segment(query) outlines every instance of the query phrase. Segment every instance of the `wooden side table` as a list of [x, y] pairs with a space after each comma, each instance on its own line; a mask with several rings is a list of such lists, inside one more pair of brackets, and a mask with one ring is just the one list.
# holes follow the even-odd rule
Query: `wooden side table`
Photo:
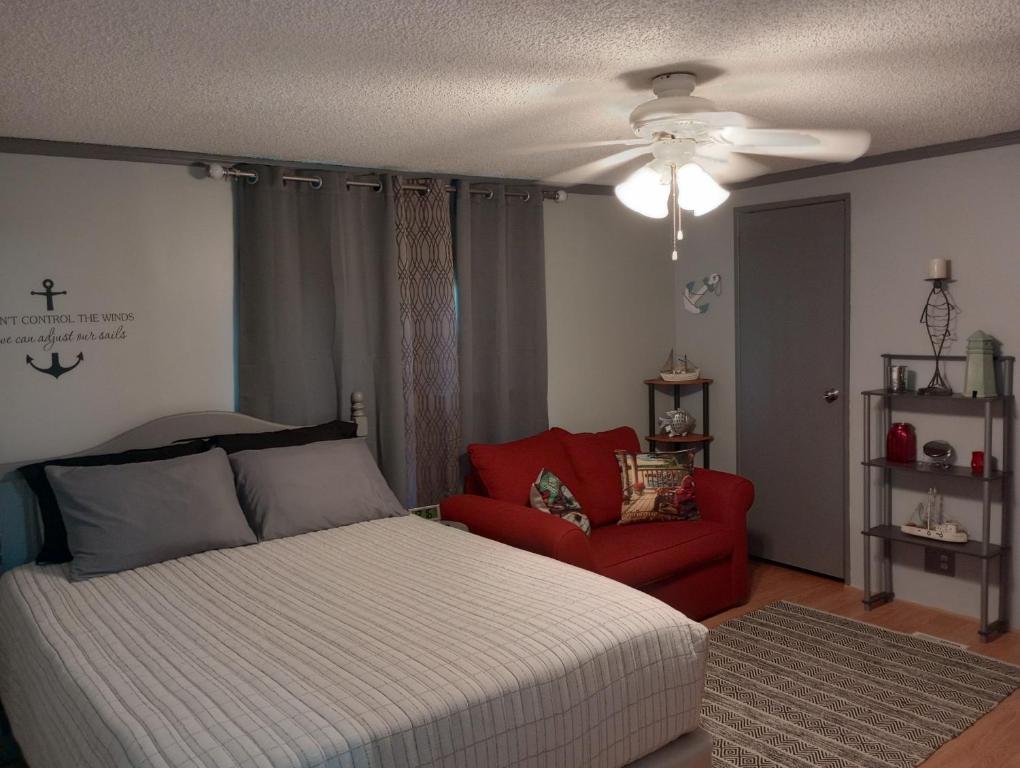
[[[710, 445], [714, 438], [710, 433], [709, 408], [709, 386], [713, 383], [712, 379], [701, 378], [683, 382], [666, 381], [661, 378], [645, 379], [648, 390], [649, 420], [649, 435], [645, 438], [649, 445], [649, 450], [653, 452], [657, 450], [657, 445], [675, 446], [669, 450], [678, 450], [684, 447], [701, 448], [704, 469], [710, 468]], [[657, 434], [657, 416], [655, 406], [655, 390], [660, 387], [673, 389], [674, 408], [679, 408], [682, 388], [700, 387], [702, 396], [702, 413], [700, 425], [703, 432], [673, 437]]]

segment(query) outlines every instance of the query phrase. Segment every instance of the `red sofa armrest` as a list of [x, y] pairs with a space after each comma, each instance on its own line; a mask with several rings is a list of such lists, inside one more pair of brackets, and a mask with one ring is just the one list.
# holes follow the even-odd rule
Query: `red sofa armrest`
[[695, 495], [698, 508], [702, 518], [720, 523], [741, 533], [746, 536], [746, 516], [754, 498], [754, 485], [748, 480], [738, 475], [717, 471], [697, 468], [695, 472]]
[[556, 559], [566, 563], [590, 570], [594, 569], [588, 538], [577, 526], [559, 517], [532, 508], [475, 495], [465, 494], [444, 499], [440, 505], [442, 519], [457, 521], [467, 525], [471, 532], [512, 546]]
[[731, 602], [738, 604], [746, 603], [749, 593], [748, 566], [748, 549], [746, 517], [754, 498], [754, 486], [750, 481], [737, 475], [711, 470], [695, 469], [695, 495], [701, 518], [722, 524], [731, 531], [733, 538], [733, 552], [731, 557], [730, 584]]

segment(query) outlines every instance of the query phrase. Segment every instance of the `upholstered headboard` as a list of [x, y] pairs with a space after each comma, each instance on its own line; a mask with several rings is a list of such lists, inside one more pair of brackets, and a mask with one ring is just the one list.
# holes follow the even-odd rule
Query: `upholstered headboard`
[[[67, 456], [80, 456], [113, 453], [142, 448], [151, 448], [169, 444], [179, 440], [221, 434], [262, 432], [291, 428], [290, 426], [266, 421], [235, 412], [207, 411], [166, 416], [146, 423], [120, 434], [104, 443]], [[35, 556], [41, 541], [39, 515], [34, 495], [16, 470], [24, 464], [32, 463], [32, 459], [0, 466], [0, 573], [28, 561]], [[357, 424], [359, 437], [368, 435], [362, 394], [355, 391], [351, 397], [351, 420]]]

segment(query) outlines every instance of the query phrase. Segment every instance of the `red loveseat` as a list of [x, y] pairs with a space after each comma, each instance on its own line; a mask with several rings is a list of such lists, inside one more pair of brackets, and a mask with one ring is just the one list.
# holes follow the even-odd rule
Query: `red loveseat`
[[[701, 469], [695, 470], [695, 493], [701, 520], [618, 525], [622, 502], [621, 481], [614, 450], [641, 451], [635, 430], [624, 428], [598, 433], [573, 434], [557, 427], [537, 435], [509, 443], [495, 445], [473, 444], [468, 450], [473, 470], [466, 483], [465, 494], [448, 498], [441, 503], [442, 518], [466, 523], [471, 532], [602, 574], [654, 596], [697, 620], [746, 601], [748, 593], [746, 515], [755, 495], [751, 482], [733, 474]], [[593, 527], [589, 538], [573, 523], [529, 507], [529, 489], [543, 467], [552, 471], [573, 491]]]

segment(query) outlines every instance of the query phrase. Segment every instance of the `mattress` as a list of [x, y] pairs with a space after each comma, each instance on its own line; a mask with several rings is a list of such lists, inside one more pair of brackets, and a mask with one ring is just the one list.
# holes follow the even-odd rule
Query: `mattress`
[[595, 574], [411, 516], [367, 522], [236, 549], [209, 552], [83, 582], [69, 583], [65, 566], [22, 566], [0, 578], [0, 698], [32, 768], [334, 767], [623, 766], [698, 727], [708, 637], [705, 628], [653, 598]]

